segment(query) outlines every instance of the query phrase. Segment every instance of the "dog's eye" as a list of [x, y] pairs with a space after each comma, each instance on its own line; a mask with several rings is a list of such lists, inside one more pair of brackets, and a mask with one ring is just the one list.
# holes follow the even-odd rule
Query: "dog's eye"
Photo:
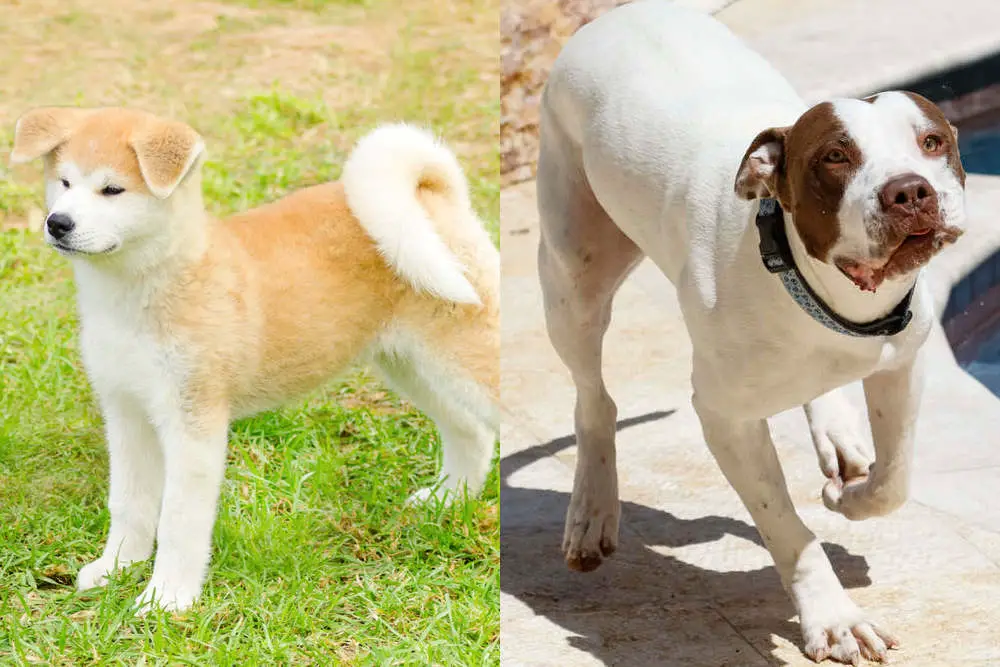
[[922, 147], [925, 152], [930, 153], [938, 153], [943, 146], [943, 140], [938, 135], [930, 134], [924, 137], [922, 141]]
[[66, 179], [61, 179], [61, 183], [64, 188], [70, 188], [70, 184], [68, 180]]
[[112, 185], [106, 185], [100, 192], [102, 195], [109, 196], [119, 195], [125, 191], [124, 189], [118, 186]]
[[843, 150], [835, 148], [826, 153], [823, 159], [825, 163], [838, 164], [847, 162], [847, 157]]

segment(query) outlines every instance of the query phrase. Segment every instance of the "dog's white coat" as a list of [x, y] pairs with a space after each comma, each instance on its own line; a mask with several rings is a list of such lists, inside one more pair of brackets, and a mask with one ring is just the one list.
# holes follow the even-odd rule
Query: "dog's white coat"
[[[883, 284], [877, 294], [863, 293], [833, 267], [809, 257], [787, 214], [786, 226], [796, 261], [813, 289], [843, 316], [863, 323], [888, 313], [916, 281], [911, 325], [894, 338], [852, 338], [834, 333], [811, 319], [787, 294], [779, 280], [762, 269], [754, 220], [757, 205], [733, 195], [733, 184], [742, 156], [756, 135], [768, 127], [792, 125], [807, 107], [783, 77], [718, 23], [701, 14], [647, 0], [620, 7], [581, 29], [568, 43], [552, 69], [543, 100], [541, 148], [537, 183], [541, 230], [539, 262], [549, 337], [571, 372], [577, 389], [576, 426], [579, 459], [563, 542], [568, 559], [598, 558], [616, 548], [619, 513], [614, 443], [616, 408], [603, 383], [601, 348], [615, 290], [644, 255], [652, 259], [675, 286], [693, 345], [693, 401], [714, 458], [752, 515], [799, 614], [808, 655], [846, 660], [884, 653], [886, 642], [842, 588], [819, 543], [794, 511], [765, 419], [786, 409], [805, 404], [822, 468], [829, 476], [854, 477], [870, 468], [858, 429], [858, 420], [838, 388], [863, 377], [877, 456], [866, 479], [842, 487], [832, 479], [823, 491], [827, 506], [857, 520], [895, 510], [906, 499], [919, 387], [918, 351], [932, 324], [931, 302], [922, 281], [914, 274]], [[944, 162], [919, 155], [914, 135], [925, 119], [907, 96], [889, 93], [870, 103], [851, 100], [835, 101], [836, 111], [867, 160], [842, 200], [840, 251], [867, 256], [866, 217], [877, 200], [877, 184], [900, 171], [918, 171], [937, 189], [949, 224], [963, 224], [963, 188]]]

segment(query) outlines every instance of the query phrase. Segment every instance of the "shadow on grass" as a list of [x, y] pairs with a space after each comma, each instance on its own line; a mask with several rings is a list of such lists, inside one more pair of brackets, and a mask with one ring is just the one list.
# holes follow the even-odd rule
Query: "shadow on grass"
[[[595, 572], [584, 574], [567, 570], [560, 549], [569, 493], [511, 486], [508, 481], [516, 471], [573, 445], [576, 438], [570, 434], [516, 453], [501, 460], [501, 588], [540, 615], [573, 634], [568, 643], [609, 665], [623, 667], [657, 665], [715, 665], [786, 664], [772, 654], [774, 634], [801, 648], [799, 625], [789, 620], [796, 614], [773, 565], [750, 571], [719, 571], [702, 568], [656, 551], [658, 547], [676, 548], [719, 541], [728, 534], [763, 546], [756, 527], [741, 520], [712, 515], [686, 521], [664, 511], [629, 502], [622, 502], [622, 528], [618, 551]], [[845, 588], [870, 586], [867, 561], [836, 544], [822, 544]], [[672, 409], [617, 422], [617, 430], [670, 417]], [[736, 632], [754, 645], [755, 653], [738, 647], [741, 642], [720, 640]], [[513, 643], [524, 626], [509, 627]]]

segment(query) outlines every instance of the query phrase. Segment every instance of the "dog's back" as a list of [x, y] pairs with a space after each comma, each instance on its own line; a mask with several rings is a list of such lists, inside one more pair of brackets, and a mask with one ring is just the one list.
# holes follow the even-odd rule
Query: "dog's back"
[[[623, 229], [676, 282], [688, 251], [687, 213], [693, 208], [700, 210], [699, 220], [731, 220], [746, 217], [708, 208], [722, 206], [749, 207], [734, 198], [698, 195], [730, 190], [743, 152], [760, 128], [794, 122], [805, 106], [782, 76], [710, 16], [664, 2], [644, 0], [611, 11], [580, 30], [565, 46], [553, 67], [543, 98], [539, 184], [540, 199], [546, 198], [546, 163], [559, 164], [557, 171], [581, 175], [609, 216], [620, 226], [630, 220], [645, 220], [643, 227]], [[711, 230], [689, 230], [692, 235], [712, 234]]]

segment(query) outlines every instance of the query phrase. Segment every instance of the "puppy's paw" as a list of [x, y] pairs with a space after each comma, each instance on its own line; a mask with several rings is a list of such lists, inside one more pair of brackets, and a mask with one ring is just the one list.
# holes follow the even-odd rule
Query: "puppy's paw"
[[884, 663], [888, 661], [888, 650], [898, 646], [898, 640], [890, 634], [865, 618], [863, 612], [841, 591], [835, 599], [816, 598], [807, 608], [800, 610], [800, 620], [805, 646], [804, 650], [807, 656], [817, 663], [827, 659], [847, 664], [858, 665], [861, 658]]
[[567, 565], [570, 569], [583, 572], [589, 572], [600, 566], [604, 558], [609, 556], [617, 549], [619, 528], [620, 506], [618, 499], [607, 494], [597, 494], [576, 490], [573, 494], [567, 513], [562, 547]]
[[84, 591], [105, 586], [107, 585], [109, 575], [113, 573], [117, 570], [115, 562], [102, 557], [80, 568], [76, 578], [76, 586], [78, 591]]
[[415, 492], [407, 499], [406, 504], [409, 506], [416, 506], [439, 503], [445, 506], [452, 504], [455, 499], [455, 491], [441, 486], [424, 488]]
[[198, 598], [200, 591], [194, 587], [158, 581], [154, 578], [149, 583], [145, 589], [135, 600], [136, 615], [144, 616], [155, 608], [159, 608], [171, 612], [179, 612], [189, 609]]

